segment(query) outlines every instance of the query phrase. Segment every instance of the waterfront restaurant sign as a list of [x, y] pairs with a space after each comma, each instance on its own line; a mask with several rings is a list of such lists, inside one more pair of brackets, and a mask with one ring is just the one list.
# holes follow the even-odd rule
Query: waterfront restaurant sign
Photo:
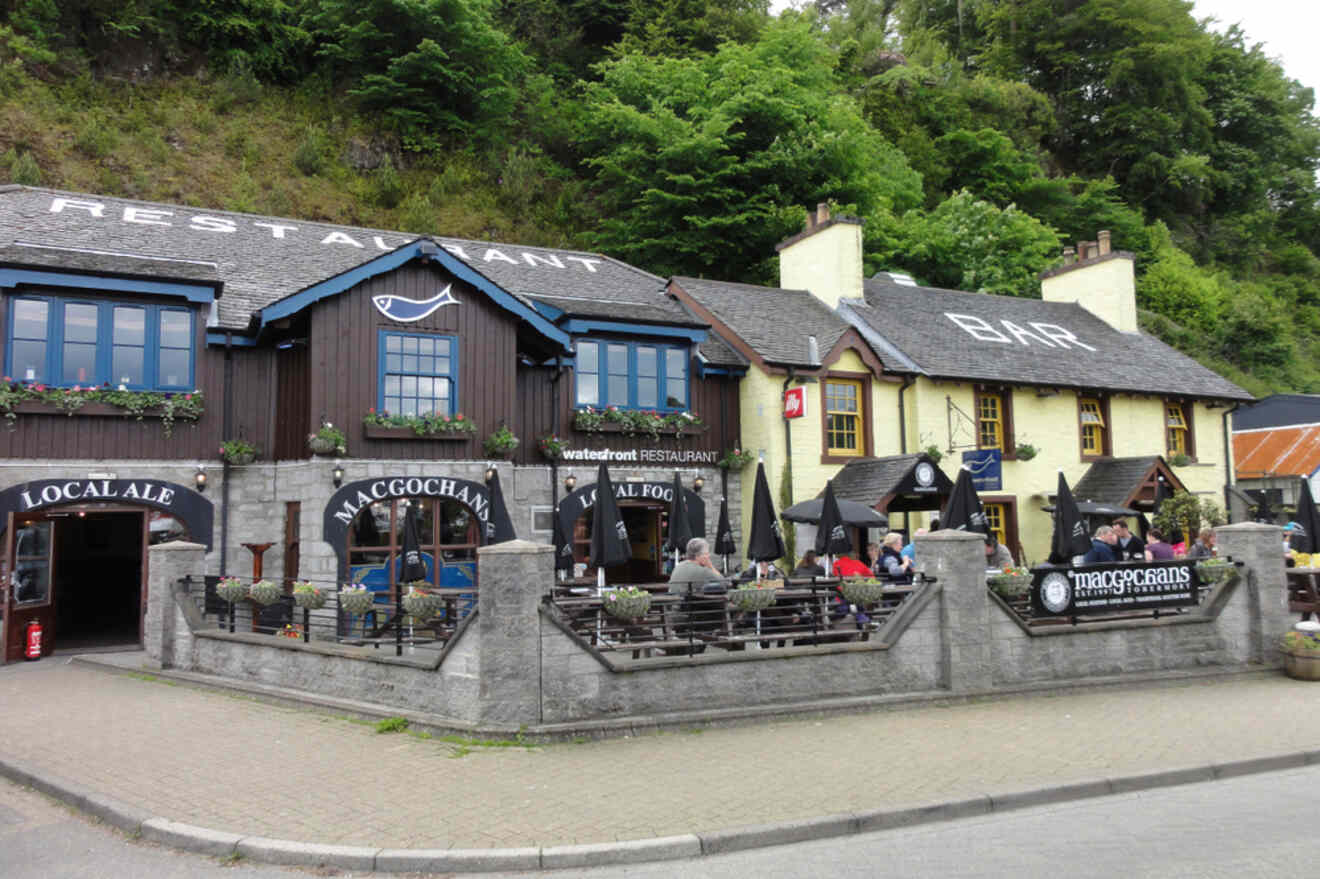
[[8, 513], [22, 514], [70, 504], [108, 503], [150, 507], [170, 513], [184, 524], [191, 540], [204, 544], [209, 550], [212, 544], [213, 506], [204, 496], [186, 486], [155, 479], [128, 479], [88, 478], [37, 480], [20, 484], [0, 492], [0, 530], [5, 529]]
[[566, 461], [635, 463], [644, 464], [715, 464], [718, 459], [718, 452], [714, 451], [661, 449], [657, 448], [636, 448], [620, 449], [607, 447], [605, 448], [571, 448], [563, 451], [562, 459]]
[[1036, 569], [1032, 591], [1033, 611], [1038, 615], [1070, 616], [1140, 609], [1169, 608], [1196, 604], [1200, 582], [1193, 561], [1180, 560], [1171, 562], [1125, 563], [1108, 563], [1070, 567], [1046, 567]]

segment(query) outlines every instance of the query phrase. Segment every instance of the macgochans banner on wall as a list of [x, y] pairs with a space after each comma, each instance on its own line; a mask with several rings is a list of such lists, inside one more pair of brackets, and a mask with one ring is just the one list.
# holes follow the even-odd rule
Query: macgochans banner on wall
[[1041, 567], [1033, 571], [1032, 605], [1035, 615], [1071, 616], [1130, 610], [1185, 606], [1198, 604], [1198, 591], [1201, 585], [1194, 560], [1140, 563], [1106, 563], [1073, 567]]

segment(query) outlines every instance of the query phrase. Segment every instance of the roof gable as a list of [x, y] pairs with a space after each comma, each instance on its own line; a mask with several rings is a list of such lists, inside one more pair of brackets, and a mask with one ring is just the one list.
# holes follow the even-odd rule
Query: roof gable
[[1309, 477], [1320, 469], [1320, 424], [1234, 432], [1232, 437], [1236, 477], [1241, 480], [1274, 477]]

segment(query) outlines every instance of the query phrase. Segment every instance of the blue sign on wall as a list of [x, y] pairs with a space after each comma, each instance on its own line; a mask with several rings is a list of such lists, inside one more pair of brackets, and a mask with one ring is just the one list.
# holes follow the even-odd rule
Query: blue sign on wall
[[998, 449], [982, 449], [963, 452], [963, 466], [970, 470], [973, 480], [973, 484], [977, 491], [1002, 491], [1002, 451]]

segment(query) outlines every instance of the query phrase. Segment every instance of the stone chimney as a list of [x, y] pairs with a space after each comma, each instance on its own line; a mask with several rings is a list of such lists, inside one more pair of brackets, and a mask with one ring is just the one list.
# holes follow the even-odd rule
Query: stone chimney
[[1042, 273], [1042, 300], [1057, 302], [1076, 302], [1120, 332], [1138, 333], [1135, 296], [1134, 258], [1131, 253], [1111, 250], [1111, 232], [1103, 230], [1098, 233], [1096, 241], [1078, 241], [1076, 248], [1077, 257], [1074, 262], [1072, 247], [1063, 250], [1063, 265]]
[[844, 298], [862, 298], [863, 261], [862, 256], [862, 220], [851, 217], [832, 217], [828, 204], [822, 203], [813, 211], [807, 210], [804, 231], [777, 245], [780, 261], [780, 287], [787, 289], [806, 289], [832, 309]]

